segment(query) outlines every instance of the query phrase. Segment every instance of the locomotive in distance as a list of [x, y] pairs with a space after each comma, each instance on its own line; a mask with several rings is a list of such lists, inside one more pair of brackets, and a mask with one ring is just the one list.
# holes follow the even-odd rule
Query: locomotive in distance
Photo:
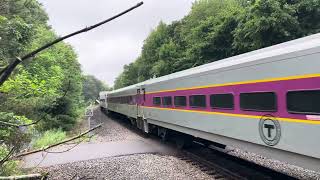
[[122, 114], [130, 118], [133, 124], [146, 133], [157, 131], [159, 135], [164, 136], [171, 130], [209, 141], [235, 147], [271, 158], [316, 171], [320, 171], [320, 108], [320, 33], [309, 36], [225, 59], [143, 82], [119, 89], [101, 94], [101, 107], [106, 110]]

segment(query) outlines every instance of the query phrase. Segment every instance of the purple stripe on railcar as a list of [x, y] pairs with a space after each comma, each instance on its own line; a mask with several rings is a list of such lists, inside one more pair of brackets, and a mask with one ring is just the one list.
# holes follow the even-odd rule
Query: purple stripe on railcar
[[[188, 90], [180, 90], [168, 92], [163, 92], [148, 94], [146, 94], [146, 100], [143, 105], [150, 107], [160, 107], [180, 109], [191, 110], [196, 110], [227, 113], [249, 115], [262, 116], [266, 114], [271, 114], [277, 117], [285, 118], [300, 119], [307, 119], [306, 115], [300, 114], [296, 114], [288, 113], [286, 105], [286, 92], [294, 90], [320, 90], [320, 77], [316, 77], [312, 78], [307, 78], [291, 80], [285, 80], [269, 82], [264, 82], [252, 83], [236, 85], [231, 85], [216, 87], [204, 88]], [[246, 111], [240, 109], [240, 93], [247, 93], [250, 92], [275, 92], [277, 97], [277, 112], [266, 112]], [[206, 101], [207, 105], [206, 108], [194, 108], [189, 106], [185, 107], [174, 107], [174, 105], [170, 107], [161, 105], [162, 106], [153, 106], [153, 97], [174, 96], [187, 96], [187, 104], [189, 104], [189, 95], [206, 95]], [[219, 109], [212, 109], [210, 106], [210, 94], [221, 94], [223, 93], [232, 93], [234, 96], [235, 105], [233, 110]]]

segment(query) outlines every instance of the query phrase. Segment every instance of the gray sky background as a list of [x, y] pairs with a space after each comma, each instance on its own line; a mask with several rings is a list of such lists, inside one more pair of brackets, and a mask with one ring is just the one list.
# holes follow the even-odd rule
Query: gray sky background
[[[109, 85], [112, 86], [115, 79], [122, 71], [123, 65], [133, 62], [139, 55], [144, 41], [148, 35], [158, 24], [161, 20], [167, 23], [181, 19], [190, 11], [193, 0], [145, 0], [143, 5], [137, 9], [99, 28], [72, 38], [66, 41], [76, 49], [83, 71], [87, 74], [91, 74], [104, 81]], [[49, 23], [57, 33], [59, 35], [64, 35], [84, 27], [92, 25], [99, 21], [106, 19], [140, 2], [139, 0], [39, 0], [44, 6], [50, 18]]]

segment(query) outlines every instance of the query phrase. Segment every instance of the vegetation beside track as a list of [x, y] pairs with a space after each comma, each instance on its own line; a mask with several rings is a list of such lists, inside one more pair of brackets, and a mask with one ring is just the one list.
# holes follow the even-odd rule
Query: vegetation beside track
[[39, 138], [35, 139], [34, 143], [32, 143], [32, 147], [35, 149], [40, 149], [46, 147], [50, 145], [55, 144], [62, 141], [67, 138], [66, 132], [65, 132], [60, 129], [55, 129], [44, 132]]
[[[89, 100], [94, 100], [93, 94], [97, 95], [97, 91], [106, 90], [106, 86], [94, 77], [83, 75], [77, 56], [73, 48], [65, 42], [61, 42], [40, 53], [30, 61], [23, 62], [16, 69], [11, 76], [0, 88], [0, 122], [9, 123], [19, 125], [37, 122], [31, 126], [25, 126], [17, 127], [0, 124], [0, 161], [5, 160], [7, 155], [18, 154], [21, 150], [33, 146], [29, 144], [33, 139], [34, 147], [42, 147], [65, 138], [66, 131], [71, 130], [77, 122]], [[48, 23], [48, 16], [40, 3], [36, 0], [3, 0], [0, 4], [0, 72], [2, 72], [6, 66], [14, 61], [16, 57], [20, 57], [33, 50], [38, 48], [51, 41], [57, 38], [58, 36]], [[17, 162], [13, 160], [9, 160], [4, 163], [0, 162], [0, 175], [11, 175], [20, 173], [16, 168]], [[93, 86], [91, 89], [85, 88], [89, 86]]]

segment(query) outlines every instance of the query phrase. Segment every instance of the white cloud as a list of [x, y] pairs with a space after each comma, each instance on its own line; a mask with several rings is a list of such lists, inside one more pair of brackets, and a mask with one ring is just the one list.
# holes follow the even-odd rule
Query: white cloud
[[[89, 32], [67, 40], [75, 49], [79, 57], [79, 60], [85, 73], [91, 74], [111, 85], [115, 79], [122, 71], [122, 66], [134, 61], [139, 56], [144, 39], [147, 37], [151, 30], [155, 28], [161, 20], [167, 23], [180, 19], [187, 14], [190, 10], [193, 0], [145, 0], [143, 5], [137, 9], [103, 26]], [[43, 4], [49, 15], [49, 23], [59, 35], [63, 35], [93, 24], [110, 17], [138, 3], [140, 1], [126, 0], [44, 0], [38, 0]]]

